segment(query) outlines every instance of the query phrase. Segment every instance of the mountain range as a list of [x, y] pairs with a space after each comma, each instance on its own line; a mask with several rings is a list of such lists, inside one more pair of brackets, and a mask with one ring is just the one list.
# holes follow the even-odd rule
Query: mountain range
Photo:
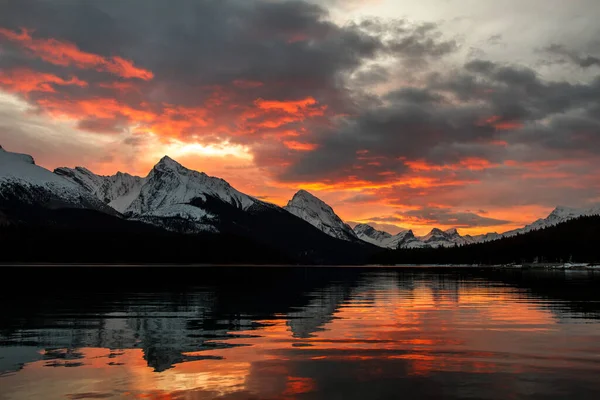
[[[557, 207], [547, 218], [538, 220], [523, 228], [503, 233], [491, 233], [476, 236], [460, 235], [456, 229], [442, 230], [434, 228], [425, 236], [415, 236], [411, 230], [404, 230], [394, 235], [378, 230], [367, 224], [359, 224], [352, 228], [339, 217], [330, 206], [305, 190], [299, 190], [283, 208], [238, 191], [225, 181], [187, 168], [165, 155], [144, 178], [119, 172], [111, 176], [100, 176], [83, 167], [69, 168], [58, 168], [52, 172], [36, 165], [31, 156], [9, 152], [0, 147], [0, 225], [28, 224], [35, 214], [39, 225], [41, 210], [48, 212], [60, 210], [84, 210], [97, 213], [94, 218], [112, 218], [111, 223], [134, 223], [136, 227], [146, 227], [186, 235], [211, 234], [232, 235], [245, 238], [281, 251], [293, 260], [328, 261], [328, 254], [345, 255], [347, 259], [357, 260], [379, 248], [404, 249], [450, 247], [489, 241], [545, 228], [582, 216], [600, 214], [600, 206], [583, 209]], [[44, 214], [44, 224], [54, 225], [66, 223]]]

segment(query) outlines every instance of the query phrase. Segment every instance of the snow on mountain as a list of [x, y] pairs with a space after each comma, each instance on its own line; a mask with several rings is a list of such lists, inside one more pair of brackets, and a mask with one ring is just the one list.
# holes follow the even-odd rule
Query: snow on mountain
[[[455, 245], [462, 245], [492, 241], [505, 237], [510, 237], [519, 234], [546, 228], [581, 216], [600, 215], [600, 205], [597, 205], [580, 209], [561, 206], [557, 207], [546, 218], [538, 220], [522, 228], [510, 231], [500, 234], [493, 232], [475, 236], [467, 235], [461, 236], [455, 227], [444, 231], [434, 227], [427, 235], [420, 237], [414, 237], [411, 231], [403, 231], [397, 235], [393, 236], [386, 232], [376, 230], [370, 226], [365, 224], [360, 224], [355, 227], [355, 231], [360, 239], [384, 248], [397, 248], [400, 243], [400, 248], [441, 247], [451, 247]], [[407, 237], [402, 237], [402, 235], [407, 235]]]
[[509, 237], [535, 230], [547, 228], [569, 220], [583, 216], [600, 215], [600, 204], [598, 204], [593, 206], [579, 209], [560, 206], [556, 207], [546, 218], [537, 220], [530, 224], [522, 228], [509, 231], [502, 234], [501, 237]]
[[399, 233], [393, 237], [393, 239], [390, 243], [390, 245], [393, 249], [398, 247], [405, 249], [421, 248], [428, 247], [428, 245], [415, 236], [412, 230], [408, 230]]
[[351, 227], [343, 222], [335, 213], [331, 207], [310, 193], [304, 190], [299, 190], [293, 197], [284, 208], [286, 210], [292, 214], [306, 221], [325, 233], [333, 237], [348, 241], [356, 241], [358, 237]]
[[[261, 202], [232, 188], [227, 182], [219, 178], [211, 177], [203, 173], [188, 169], [165, 155], [153, 168], [147, 177], [143, 178], [119, 172], [112, 176], [101, 176], [81, 167], [56, 169], [55, 174], [79, 186], [116, 210], [137, 220], [164, 227], [171, 230], [179, 230], [187, 232], [208, 231], [217, 231], [215, 224], [216, 215], [199, 204], [210, 199], [218, 199], [245, 211], [253, 205]], [[181, 223], [173, 223], [174, 219]]]
[[358, 238], [366, 242], [382, 247], [388, 247], [384, 244], [393, 236], [390, 233], [378, 230], [367, 224], [357, 224], [353, 229]]
[[[203, 173], [188, 169], [165, 155], [154, 167], [144, 181], [137, 194], [124, 211], [128, 215], [148, 223], [170, 227], [166, 220], [176, 218], [192, 224], [195, 231], [218, 231], [216, 225], [218, 218], [218, 212], [211, 211], [209, 206], [199, 204], [215, 199], [229, 204], [241, 210], [247, 210], [253, 205], [265, 203], [238, 191], [222, 179], [209, 176]], [[186, 232], [192, 229], [187, 227]]]
[[9, 152], [0, 147], [0, 200], [22, 203], [50, 208], [82, 208], [93, 209], [114, 215], [114, 211], [78, 185], [35, 164], [34, 158], [29, 155]]
[[395, 249], [399, 246], [402, 248], [420, 248], [428, 246], [413, 235], [412, 230], [404, 230], [395, 235], [392, 235], [386, 232], [378, 230], [367, 224], [359, 224], [354, 227], [355, 234], [357, 234], [358, 238], [369, 243], [385, 248]]
[[142, 186], [139, 194], [131, 204], [127, 207], [126, 211], [138, 215], [153, 213], [159, 210], [182, 204], [189, 204], [192, 200], [199, 199], [206, 200], [208, 196], [217, 198], [238, 208], [245, 210], [260, 201], [238, 191], [222, 179], [209, 176], [203, 173], [188, 169], [170, 158], [165, 156], [155, 165]]
[[456, 228], [452, 228], [445, 231], [443, 231], [437, 228], [433, 228], [430, 233], [420, 238], [420, 240], [429, 246], [434, 248], [441, 247], [451, 247], [455, 245], [463, 245], [472, 242], [472, 237], [464, 237], [459, 234]]
[[123, 213], [135, 199], [139, 195], [141, 188], [145, 182], [144, 178], [119, 172], [112, 176], [103, 176], [97, 175], [85, 168], [81, 167], [77, 167], [73, 169], [63, 167], [55, 169], [54, 173], [81, 186], [89, 192], [119, 212]]

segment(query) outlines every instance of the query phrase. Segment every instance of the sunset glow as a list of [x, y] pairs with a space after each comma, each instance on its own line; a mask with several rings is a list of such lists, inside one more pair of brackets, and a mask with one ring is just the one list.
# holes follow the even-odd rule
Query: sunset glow
[[[393, 233], [407, 228], [422, 236], [433, 228], [458, 228], [462, 235], [512, 230], [545, 216], [557, 205], [581, 207], [600, 201], [598, 114], [598, 66], [591, 45], [563, 43], [540, 26], [524, 40], [459, 22], [460, 10], [417, 5], [360, 1], [347, 5], [336, 3], [251, 1], [254, 6], [215, 4], [180, 9], [171, 15], [149, 5], [147, 19], [137, 10], [99, 3], [88, 11], [97, 19], [87, 27], [83, 11], [58, 2], [45, 19], [28, 18], [0, 19], [0, 115], [0, 144], [11, 151], [31, 153], [43, 168], [84, 165], [103, 175], [121, 171], [144, 176], [166, 154], [187, 166], [224, 179], [239, 190], [283, 206], [299, 188], [308, 190], [332, 206], [345, 222], [368, 223]], [[59, 16], [82, 12], [81, 21], [67, 29]], [[481, 20], [494, 18], [501, 11], [476, 5]], [[565, 33], [566, 42], [586, 35]], [[180, 23], [190, 15], [190, 25]]]

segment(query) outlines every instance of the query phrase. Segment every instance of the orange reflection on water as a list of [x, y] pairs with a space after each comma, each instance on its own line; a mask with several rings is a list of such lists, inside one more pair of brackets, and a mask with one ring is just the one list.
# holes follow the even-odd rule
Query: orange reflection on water
[[[402, 287], [387, 279], [380, 279], [375, 286], [371, 282], [342, 295], [335, 289], [316, 292], [307, 306], [285, 315], [277, 315], [272, 319], [257, 321], [259, 328], [235, 332], [236, 338], [214, 341], [231, 347], [183, 353], [186, 357], [206, 357], [198, 360], [176, 363], [174, 367], [158, 373], [149, 366], [143, 349], [110, 350], [103, 348], [76, 348], [77, 358], [60, 362], [49, 368], [50, 360], [33, 362], [24, 366], [23, 370], [2, 378], [5, 386], [13, 389], [14, 396], [7, 394], [0, 398], [107, 398], [111, 396], [142, 399], [231, 399], [254, 398], [290, 399], [319, 390], [321, 373], [326, 370], [330, 380], [338, 368], [347, 375], [345, 379], [364, 381], [386, 378], [425, 377], [442, 372], [457, 372], [478, 374], [503, 373], [518, 374], [551, 361], [553, 356], [545, 346], [560, 335], [553, 312], [524, 300], [521, 291], [502, 287], [478, 287], [458, 283], [447, 286], [416, 281], [412, 286]], [[539, 335], [537, 343], [532, 346], [531, 331]], [[541, 352], [546, 358], [531, 356]]]

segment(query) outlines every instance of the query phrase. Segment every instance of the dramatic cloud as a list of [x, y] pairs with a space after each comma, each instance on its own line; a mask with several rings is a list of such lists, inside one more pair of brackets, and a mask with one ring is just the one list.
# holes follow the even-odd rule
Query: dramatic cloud
[[593, 66], [600, 67], [600, 58], [598, 57], [587, 54], [588, 55], [581, 55], [574, 51], [567, 48], [563, 45], [557, 44], [553, 44], [543, 49], [548, 53], [559, 56], [557, 62], [571, 62], [583, 68], [588, 68]]
[[[6, 99], [0, 139], [23, 146], [25, 140], [15, 137], [30, 128], [27, 147], [43, 153], [43, 143], [62, 134], [64, 143], [75, 137], [92, 150], [79, 164], [97, 165], [104, 171], [137, 164], [136, 171], [152, 165], [152, 158], [168, 152], [244, 186], [240, 188], [281, 203], [301, 186], [328, 200], [344, 218], [360, 221], [377, 214], [401, 218], [393, 222], [425, 231], [427, 225], [456, 226], [478, 232], [488, 227], [509, 227], [540, 217], [557, 203], [581, 205], [600, 200], [600, 68], [600, 46], [594, 41], [598, 9], [596, 1], [576, 0], [577, 7], [588, 10], [576, 35], [569, 27], [574, 15], [562, 5], [563, 17], [552, 15], [552, 23], [532, 22], [546, 3], [509, 1], [521, 11], [507, 14], [504, 6], [471, 2], [469, 6], [435, 0], [403, 6], [389, 0], [344, 2], [243, 0], [183, 0], [167, 8], [161, 0], [116, 2], [23, 0], [0, 5], [0, 92]], [[8, 118], [8, 104], [26, 104], [18, 118]], [[29, 115], [48, 124], [47, 132], [24, 123]], [[490, 212], [485, 217], [470, 211], [483, 208]], [[552, 34], [558, 25], [564, 32], [560, 37]], [[256, 174], [244, 180], [242, 174]]]
[[32, 38], [31, 33], [24, 28], [21, 28], [21, 32], [15, 32], [5, 29], [0, 28], [0, 36], [14, 42], [28, 50], [34, 55], [49, 63], [61, 66], [68, 66], [72, 65], [84, 69], [88, 68], [95, 69], [99, 71], [106, 71], [124, 78], [137, 78], [147, 80], [152, 79], [153, 75], [151, 72], [136, 67], [129, 61], [117, 56], [109, 58], [105, 58], [98, 55], [82, 51], [74, 44], [54, 39], [38, 39]]
[[487, 227], [508, 224], [508, 221], [484, 217], [471, 212], [453, 212], [447, 209], [431, 207], [427, 207], [419, 210], [413, 210], [398, 214], [400, 221], [409, 222], [417, 222], [424, 225], [440, 224], [446, 226], [451, 226], [459, 228], [472, 227]]

